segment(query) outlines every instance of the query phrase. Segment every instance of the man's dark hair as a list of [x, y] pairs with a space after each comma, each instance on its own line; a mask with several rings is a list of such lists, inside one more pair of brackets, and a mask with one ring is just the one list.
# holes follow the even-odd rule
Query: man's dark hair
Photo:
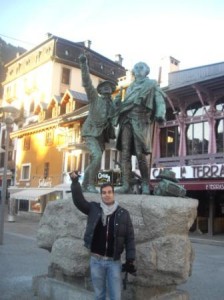
[[104, 183], [100, 186], [100, 192], [102, 195], [102, 189], [108, 186], [112, 187], [113, 192], [114, 194], [114, 185], [113, 187], [112, 183], [108, 182]]

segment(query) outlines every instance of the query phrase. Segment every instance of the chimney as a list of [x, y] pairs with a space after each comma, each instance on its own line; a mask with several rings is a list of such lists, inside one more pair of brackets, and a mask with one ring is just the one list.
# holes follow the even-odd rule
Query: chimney
[[86, 47], [90, 49], [92, 42], [89, 40], [87, 40], [84, 42], [85, 46]]
[[122, 63], [123, 59], [121, 55], [122, 54], [116, 54], [115, 57], [115, 62], [122, 66]]
[[46, 33], [45, 35], [47, 39], [48, 39], [54, 35], [50, 33]]
[[169, 77], [168, 74], [172, 72], [179, 71], [179, 69], [180, 61], [171, 56], [166, 56], [161, 59], [161, 64], [159, 68], [159, 76], [158, 80], [159, 82], [161, 87], [169, 86], [168, 85], [168, 81]]

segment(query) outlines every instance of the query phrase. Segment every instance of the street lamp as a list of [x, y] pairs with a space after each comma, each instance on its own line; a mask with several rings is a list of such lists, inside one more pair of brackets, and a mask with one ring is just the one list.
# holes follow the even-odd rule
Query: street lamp
[[15, 120], [19, 115], [20, 111], [14, 107], [9, 106], [5, 106], [0, 108], [0, 113], [3, 113], [3, 120], [6, 126], [5, 145], [5, 146], [4, 167], [2, 181], [1, 206], [0, 204], [1, 211], [1, 215], [0, 213], [1, 218], [0, 223], [0, 245], [4, 244], [3, 243], [4, 227], [4, 211], [6, 199], [7, 191], [7, 173], [8, 159], [9, 143], [10, 131], [11, 127]]

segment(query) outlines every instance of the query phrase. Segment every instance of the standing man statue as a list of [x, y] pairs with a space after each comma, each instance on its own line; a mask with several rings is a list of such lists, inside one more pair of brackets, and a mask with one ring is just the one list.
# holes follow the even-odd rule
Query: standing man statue
[[84, 173], [84, 177], [82, 185], [82, 190], [85, 192], [98, 193], [94, 185], [96, 176], [100, 168], [101, 160], [103, 152], [105, 149], [105, 143], [109, 142], [109, 139], [115, 139], [115, 134], [114, 129], [110, 121], [110, 117], [114, 112], [113, 103], [111, 98], [111, 94], [115, 91], [116, 85], [115, 83], [108, 80], [100, 83], [95, 90], [92, 83], [87, 62], [87, 58], [83, 53], [79, 58], [81, 71], [82, 75], [82, 84], [85, 89], [89, 103], [89, 113], [87, 118], [82, 128], [81, 136], [85, 138], [87, 147], [90, 153], [90, 163], [86, 169]]
[[151, 133], [150, 127], [153, 121], [162, 122], [165, 120], [166, 107], [165, 104], [165, 95], [155, 80], [151, 80], [146, 76], [149, 74], [150, 70], [147, 64], [143, 62], [140, 62], [135, 64], [132, 71], [135, 79], [134, 80], [127, 89], [124, 101], [121, 101], [121, 94], [117, 96], [115, 100], [118, 107], [117, 114], [115, 115], [114, 122], [115, 125], [119, 124], [119, 128], [116, 147], [121, 153], [121, 165], [123, 186], [115, 192], [120, 193], [130, 193], [131, 172], [132, 170], [131, 159], [131, 155], [136, 155], [142, 180], [142, 194], [149, 194], [149, 167], [146, 156], [151, 153]]

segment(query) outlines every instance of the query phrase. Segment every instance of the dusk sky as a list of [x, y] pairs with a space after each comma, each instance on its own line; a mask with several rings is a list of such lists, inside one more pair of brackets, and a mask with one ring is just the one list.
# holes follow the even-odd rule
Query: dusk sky
[[1, 0], [0, 37], [10, 44], [30, 49], [46, 39], [46, 33], [51, 33], [60, 37], [76, 42], [92, 40], [92, 49], [113, 60], [116, 54], [121, 54], [123, 58], [123, 65], [129, 70], [137, 61], [145, 61], [151, 68], [151, 77], [156, 78], [161, 57], [171, 55], [180, 61], [180, 69], [184, 69], [224, 61], [224, 41], [223, 37], [224, 21], [224, 0], [191, 0], [185, 1], [169, 0], [159, 0], [155, 1], [145, 0], [132, 1], [128, 0], [63, 0], [40, 0], [36, 1], [18, 0]]

